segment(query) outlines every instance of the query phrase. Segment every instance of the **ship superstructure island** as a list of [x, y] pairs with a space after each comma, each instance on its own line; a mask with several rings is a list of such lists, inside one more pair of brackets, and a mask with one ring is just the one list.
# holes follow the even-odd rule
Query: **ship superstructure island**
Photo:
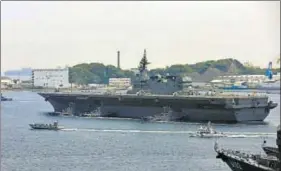
[[193, 85], [190, 77], [181, 75], [156, 75], [148, 76], [147, 66], [149, 63], [146, 56], [146, 52], [144, 49], [144, 53], [139, 65], [139, 72], [133, 82], [132, 90], [128, 90], [126, 94], [110, 93], [99, 94], [95, 93], [75, 92], [61, 92], [39, 93], [46, 101], [50, 102], [56, 112], [63, 112], [67, 110], [74, 115], [79, 115], [82, 113], [89, 113], [99, 109], [101, 116], [109, 116], [131, 118], [140, 118], [157, 115], [162, 113], [168, 109], [169, 116], [171, 120], [191, 121], [233, 122], [258, 121], [263, 121], [268, 115], [271, 109], [275, 108], [278, 104], [268, 101], [267, 95], [259, 95], [249, 94], [241, 95], [227, 94], [220, 92], [210, 91], [206, 92], [198, 91], [189, 88]]

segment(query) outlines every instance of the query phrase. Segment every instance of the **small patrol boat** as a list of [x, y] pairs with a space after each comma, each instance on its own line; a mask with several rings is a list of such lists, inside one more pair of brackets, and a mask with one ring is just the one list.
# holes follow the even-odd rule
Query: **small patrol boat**
[[210, 120], [207, 125], [208, 126], [202, 126], [202, 124], [198, 130], [197, 130], [195, 134], [192, 134], [189, 136], [194, 137], [210, 138], [217, 137], [225, 137], [226, 135], [220, 132], [217, 132], [212, 126]]
[[2, 92], [1, 95], [1, 101], [12, 101], [12, 98], [9, 98], [2, 96]]
[[58, 125], [58, 122], [57, 121], [52, 124], [47, 124], [37, 123], [29, 124], [29, 126], [33, 129], [38, 129], [53, 130], [58, 130], [63, 129], [63, 127]]

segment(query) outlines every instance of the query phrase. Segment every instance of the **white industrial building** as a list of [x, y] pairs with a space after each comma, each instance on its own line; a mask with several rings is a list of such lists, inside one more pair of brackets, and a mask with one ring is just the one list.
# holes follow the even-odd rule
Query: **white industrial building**
[[63, 68], [65, 69], [34, 69], [32, 72], [32, 76], [33, 86], [36, 87], [55, 88], [67, 88], [71, 86], [69, 82], [69, 69], [67, 68]]
[[1, 76], [1, 88], [3, 89], [9, 87], [11, 87], [15, 84], [11, 78], [3, 76]]
[[127, 87], [131, 86], [131, 79], [129, 78], [109, 78], [109, 86], [114, 87]]

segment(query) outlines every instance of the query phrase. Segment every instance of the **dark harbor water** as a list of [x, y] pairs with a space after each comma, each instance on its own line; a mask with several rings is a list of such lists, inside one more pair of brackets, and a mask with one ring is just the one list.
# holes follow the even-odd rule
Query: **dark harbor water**
[[[52, 111], [52, 106], [35, 93], [25, 92], [7, 92], [2, 94], [8, 97], [12, 97], [14, 101], [1, 102], [1, 170], [6, 171], [109, 171], [166, 171], [230, 171], [227, 165], [219, 159], [216, 159], [216, 154], [213, 150], [215, 139], [209, 139], [189, 137], [188, 132], [196, 130], [200, 124], [192, 123], [145, 123], [135, 120], [107, 119], [82, 118], [74, 117], [62, 117], [48, 116], [42, 113]], [[275, 145], [276, 135], [276, 127], [279, 122], [279, 116], [280, 106], [271, 111], [270, 115], [266, 118], [265, 123], [257, 124], [213, 124], [218, 131], [227, 132], [233, 132], [239, 134], [253, 133], [257, 136], [244, 138], [235, 138], [225, 137], [217, 140], [220, 146], [241, 150], [262, 153], [261, 145], [264, 138], [266, 138], [269, 145]], [[60, 131], [42, 131], [30, 130], [29, 124], [34, 122], [51, 123], [56, 120], [67, 129]], [[270, 94], [270, 99], [276, 102], [280, 103], [280, 94]], [[267, 133], [267, 135], [262, 135], [259, 133]]]

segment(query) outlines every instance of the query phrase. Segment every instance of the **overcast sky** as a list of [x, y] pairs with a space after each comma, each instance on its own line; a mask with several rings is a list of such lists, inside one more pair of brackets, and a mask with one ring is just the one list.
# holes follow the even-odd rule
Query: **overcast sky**
[[280, 53], [280, 2], [202, 2], [171, 2], [139, 2], [135, 1], [127, 2], [96, 2], [92, 1], [76, 2], [21, 2], [17, 1], [11, 2], [3, 1], [1, 5], [1, 65], [2, 71], [10, 69], [19, 69], [23, 67], [42, 68], [50, 68], [81, 63], [99, 62], [116, 65], [116, 53], [119, 49], [121, 53], [121, 67], [125, 69], [136, 67], [142, 56], [145, 47], [147, 51], [147, 56], [151, 64], [148, 68], [163, 67], [173, 64], [190, 64], [206, 60], [229, 58], [235, 58], [242, 62], [249, 61], [255, 65], [266, 67], [269, 61], [275, 62]]

